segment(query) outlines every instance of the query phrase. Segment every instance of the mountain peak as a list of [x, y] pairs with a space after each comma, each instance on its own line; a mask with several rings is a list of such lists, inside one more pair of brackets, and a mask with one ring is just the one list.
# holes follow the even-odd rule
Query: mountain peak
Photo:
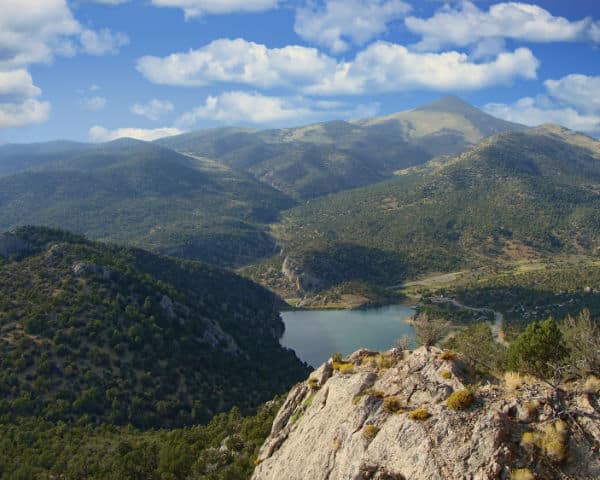
[[480, 111], [457, 96], [449, 95], [429, 103], [416, 109], [419, 111], [435, 111], [457, 113], [462, 113], [476, 111]]

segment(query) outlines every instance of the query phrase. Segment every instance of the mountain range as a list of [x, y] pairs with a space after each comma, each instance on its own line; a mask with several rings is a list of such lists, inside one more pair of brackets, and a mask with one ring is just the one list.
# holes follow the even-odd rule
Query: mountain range
[[597, 255], [600, 251], [600, 142], [558, 126], [548, 125], [534, 129], [501, 133], [487, 139], [463, 154], [439, 159], [420, 166], [404, 170], [391, 180], [313, 200], [286, 212], [284, 220], [279, 228], [288, 267], [308, 289], [321, 290], [348, 280], [360, 280], [382, 285], [392, 285], [425, 273], [453, 271], [498, 262], [546, 257], [562, 253]]

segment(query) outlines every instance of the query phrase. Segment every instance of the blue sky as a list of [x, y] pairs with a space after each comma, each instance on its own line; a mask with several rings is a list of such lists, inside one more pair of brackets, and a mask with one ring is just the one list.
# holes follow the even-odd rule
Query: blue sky
[[291, 126], [332, 119], [347, 119], [382, 115], [414, 107], [447, 94], [455, 94], [497, 116], [532, 125], [551, 121], [596, 136], [600, 135], [600, 3], [596, 0], [552, 0], [524, 2], [407, 0], [0, 0], [0, 143], [42, 141], [59, 138], [86, 141], [104, 141], [123, 136], [151, 139], [180, 132], [224, 125], [248, 125], [263, 128]]

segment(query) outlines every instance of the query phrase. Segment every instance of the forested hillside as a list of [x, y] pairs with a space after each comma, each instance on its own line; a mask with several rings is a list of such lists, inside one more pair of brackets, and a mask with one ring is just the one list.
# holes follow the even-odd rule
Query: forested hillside
[[523, 130], [522, 126], [494, 118], [454, 97], [446, 97], [420, 108], [383, 117], [357, 121], [334, 121], [294, 128], [262, 131], [249, 129], [229, 128], [189, 133], [159, 140], [158, 144], [192, 155], [216, 159], [221, 163], [250, 173], [260, 180], [298, 199], [307, 199], [373, 183], [389, 178], [395, 170], [421, 164], [436, 156], [460, 153], [488, 136], [505, 131]]
[[0, 147], [0, 173], [13, 171], [12, 175], [0, 176], [0, 230], [22, 225], [33, 224], [64, 228], [98, 239], [130, 244], [158, 252], [230, 266], [246, 264], [273, 253], [275, 249], [274, 241], [265, 231], [264, 225], [277, 220], [279, 211], [294, 205], [293, 201], [280, 192], [244, 174], [207, 160], [197, 160], [156, 145], [138, 141], [124, 139], [101, 145], [53, 144]]
[[504, 133], [485, 141], [465, 154], [405, 171], [392, 180], [311, 201], [288, 212], [281, 229], [289, 264], [295, 265], [295, 271], [317, 280], [317, 290], [348, 280], [363, 280], [382, 285], [392, 285], [424, 273], [450, 271], [518, 259], [535, 258], [562, 253], [596, 255], [600, 246], [600, 193], [597, 186], [600, 179], [600, 143], [560, 127], [548, 126], [524, 132]]
[[174, 260], [139, 250], [96, 243], [60, 230], [26, 227], [0, 239], [8, 248], [9, 258], [0, 262], [0, 417], [5, 420], [34, 416], [53, 421], [85, 419], [94, 423], [131, 424], [140, 428], [178, 426], [207, 421], [214, 414], [237, 406], [246, 412], [285, 390], [307, 371], [292, 351], [283, 349], [278, 341], [284, 330], [278, 311], [279, 299], [261, 287], [226, 271], [200, 263]]

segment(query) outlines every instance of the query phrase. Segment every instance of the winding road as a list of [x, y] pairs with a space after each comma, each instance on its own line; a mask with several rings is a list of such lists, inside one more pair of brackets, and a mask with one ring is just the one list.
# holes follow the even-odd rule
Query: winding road
[[450, 303], [457, 307], [472, 311], [479, 312], [489, 312], [493, 313], [494, 317], [494, 322], [492, 326], [492, 333], [493, 337], [496, 342], [506, 346], [508, 345], [504, 337], [504, 334], [502, 328], [502, 324], [504, 319], [504, 315], [500, 312], [499, 312], [487, 307], [473, 307], [462, 304], [454, 299], [439, 299], [439, 298], [432, 301], [435, 303]]

